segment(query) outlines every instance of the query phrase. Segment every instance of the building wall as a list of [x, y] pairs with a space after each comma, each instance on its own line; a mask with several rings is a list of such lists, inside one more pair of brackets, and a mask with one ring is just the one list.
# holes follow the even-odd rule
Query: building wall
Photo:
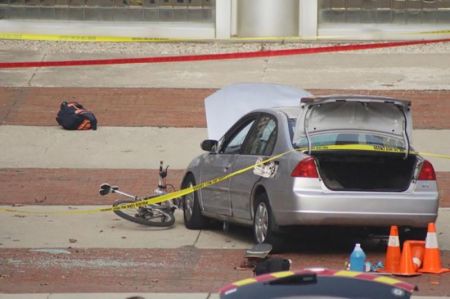
[[429, 37], [429, 31], [442, 31], [441, 35], [449, 34], [450, 27], [450, 0], [269, 0], [0, 0], [0, 27], [3, 31], [31, 33], [86, 34], [86, 23], [90, 34], [117, 35], [152, 37], [204, 38], [228, 39], [234, 37], [299, 36], [304, 39], [410, 39], [413, 33], [418, 37]]

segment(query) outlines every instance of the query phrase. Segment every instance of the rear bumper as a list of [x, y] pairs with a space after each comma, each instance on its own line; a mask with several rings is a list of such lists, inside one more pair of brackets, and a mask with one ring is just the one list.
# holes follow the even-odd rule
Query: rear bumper
[[402, 214], [398, 213], [380, 213], [376, 214], [372, 212], [357, 212], [353, 213], [343, 212], [340, 213], [327, 211], [308, 211], [301, 210], [287, 212], [281, 211], [276, 213], [275, 216], [279, 226], [304, 225], [327, 225], [350, 226], [388, 226], [392, 225], [418, 227], [426, 227], [427, 224], [435, 221], [437, 217], [437, 213], [424, 213], [418, 214], [406, 213]]
[[439, 202], [436, 184], [434, 183], [425, 191], [417, 191], [415, 186], [404, 192], [339, 192], [331, 191], [321, 188], [294, 188], [290, 199], [286, 198], [283, 204], [278, 205], [273, 202], [272, 207], [275, 218], [279, 226], [298, 225], [331, 225], [354, 226], [388, 226], [393, 225], [417, 227], [426, 227], [429, 222], [434, 222], [437, 217]]

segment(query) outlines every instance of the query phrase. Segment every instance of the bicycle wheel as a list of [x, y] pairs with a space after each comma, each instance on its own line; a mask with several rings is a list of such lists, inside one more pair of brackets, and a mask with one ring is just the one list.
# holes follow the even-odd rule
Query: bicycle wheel
[[[170, 209], [160, 208], [166, 213], [162, 213], [156, 209], [152, 209], [144, 207], [140, 207], [138, 208], [133, 208], [114, 210], [113, 211], [116, 215], [124, 219], [140, 224], [149, 226], [162, 227], [168, 227], [173, 225], [175, 221], [174, 212]], [[113, 207], [119, 207], [125, 204], [133, 203], [136, 201], [129, 199], [121, 199], [113, 202]]]

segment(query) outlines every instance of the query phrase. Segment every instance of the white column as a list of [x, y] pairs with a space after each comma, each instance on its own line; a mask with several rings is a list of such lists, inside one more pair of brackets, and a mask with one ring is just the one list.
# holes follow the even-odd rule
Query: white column
[[231, 0], [231, 6], [232, 4], [231, 10], [232, 8], [231, 15], [231, 36], [236, 36], [237, 34], [237, 20], [238, 12], [237, 5], [238, 7], [237, 1], [239, 0]]
[[216, 33], [215, 35], [216, 39], [229, 39], [231, 36], [231, 14], [232, 8], [231, 10], [232, 5], [230, 0], [216, 0]]
[[248, 37], [297, 36], [298, 34], [299, 0], [239, 0], [237, 9], [238, 19], [237, 33], [241, 37]]
[[301, 38], [306, 39], [317, 39], [318, 27], [318, 0], [300, 0], [299, 11], [299, 34]]

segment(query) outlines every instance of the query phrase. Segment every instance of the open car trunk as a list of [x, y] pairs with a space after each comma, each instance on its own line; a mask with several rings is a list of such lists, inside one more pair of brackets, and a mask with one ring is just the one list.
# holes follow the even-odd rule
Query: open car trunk
[[401, 192], [407, 190], [413, 177], [417, 159], [416, 155], [410, 155], [405, 159], [405, 154], [344, 151], [322, 152], [312, 153], [316, 160], [319, 173], [325, 184], [329, 189], [337, 191], [367, 191], [390, 192]]

